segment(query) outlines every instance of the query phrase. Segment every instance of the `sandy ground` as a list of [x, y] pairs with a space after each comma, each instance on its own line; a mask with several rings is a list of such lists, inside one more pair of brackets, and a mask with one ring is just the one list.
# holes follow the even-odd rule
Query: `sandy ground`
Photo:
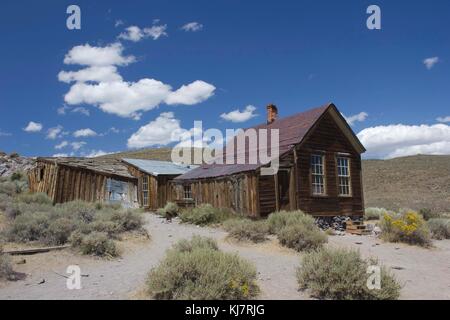
[[[27, 274], [27, 279], [15, 282], [0, 283], [0, 299], [141, 299], [146, 298], [144, 291], [147, 272], [163, 258], [166, 250], [177, 240], [190, 237], [195, 234], [216, 238], [221, 249], [228, 252], [235, 252], [253, 262], [258, 270], [258, 281], [262, 291], [260, 299], [308, 299], [308, 294], [298, 291], [295, 276], [295, 270], [300, 261], [300, 255], [294, 251], [279, 246], [275, 238], [261, 244], [239, 244], [227, 239], [225, 232], [219, 229], [197, 227], [176, 222], [168, 223], [156, 216], [149, 214], [146, 218], [146, 228], [152, 237], [150, 241], [138, 240], [134, 239], [121, 243], [123, 253], [121, 259], [107, 260], [78, 255], [70, 250], [46, 253], [29, 256], [17, 256], [13, 258], [15, 262], [25, 258], [26, 264], [15, 264], [15, 270]], [[450, 299], [450, 240], [437, 241], [434, 249], [426, 249], [398, 244], [383, 243], [373, 237], [345, 235], [329, 237], [329, 246], [346, 246], [359, 249], [364, 256], [374, 256], [387, 266], [394, 267], [393, 272], [404, 285], [401, 298], [406, 299]], [[81, 290], [68, 290], [66, 286], [66, 268], [70, 265], [79, 265], [83, 274]]]

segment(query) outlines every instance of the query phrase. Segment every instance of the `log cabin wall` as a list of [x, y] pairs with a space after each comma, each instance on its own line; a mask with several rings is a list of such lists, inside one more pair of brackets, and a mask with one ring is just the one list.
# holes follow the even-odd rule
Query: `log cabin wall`
[[259, 208], [258, 193], [258, 175], [254, 172], [249, 173], [244, 173], [223, 177], [201, 179], [173, 184], [174, 196], [178, 201], [184, 201], [184, 185], [190, 185], [193, 199], [195, 205], [206, 204], [210, 204], [215, 207], [220, 208], [229, 208], [238, 213], [244, 214], [251, 217], [258, 217]]
[[[363, 201], [361, 175], [361, 159], [360, 154], [356, 152], [348, 140], [337, 126], [331, 115], [328, 113], [323, 116], [311, 133], [301, 145], [296, 148], [297, 158], [297, 202], [300, 209], [308, 213], [315, 215], [327, 215], [331, 216], [338, 215], [363, 215]], [[325, 195], [321, 196], [312, 195], [311, 167], [311, 154], [323, 154], [325, 158]], [[351, 196], [339, 196], [336, 157], [341, 154], [345, 154], [350, 160]]]

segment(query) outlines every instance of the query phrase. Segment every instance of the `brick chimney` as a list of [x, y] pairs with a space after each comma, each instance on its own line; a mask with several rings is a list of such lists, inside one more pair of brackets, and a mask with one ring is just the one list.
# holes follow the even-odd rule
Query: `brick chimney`
[[273, 104], [269, 104], [267, 107], [267, 124], [270, 124], [276, 120], [278, 116], [278, 111], [277, 107]]

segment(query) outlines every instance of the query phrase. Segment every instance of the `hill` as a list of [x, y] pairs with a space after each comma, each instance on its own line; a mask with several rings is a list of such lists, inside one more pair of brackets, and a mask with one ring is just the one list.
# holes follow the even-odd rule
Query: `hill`
[[386, 160], [363, 160], [363, 178], [365, 205], [367, 207], [383, 207], [388, 209], [409, 208], [417, 210], [424, 208], [429, 208], [435, 211], [444, 212], [450, 212], [450, 156], [426, 155], [419, 155]]
[[[405, 207], [417, 210], [424, 208], [429, 208], [437, 211], [450, 212], [450, 156], [424, 155], [419, 155], [385, 160], [363, 160], [363, 178], [365, 207], [383, 207], [394, 210]], [[145, 149], [108, 155], [102, 157], [153, 159], [158, 160], [170, 160], [171, 148], [161, 148], [159, 149]]]

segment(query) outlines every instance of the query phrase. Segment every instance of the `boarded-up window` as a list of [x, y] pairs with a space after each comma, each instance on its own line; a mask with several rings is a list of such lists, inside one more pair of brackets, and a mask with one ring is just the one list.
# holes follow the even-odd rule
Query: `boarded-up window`
[[142, 187], [143, 205], [144, 207], [148, 206], [149, 190], [148, 177], [146, 176], [145, 175], [142, 179]]
[[311, 156], [311, 157], [312, 191], [313, 195], [324, 195], [325, 193], [325, 186], [324, 163], [324, 155], [316, 154], [315, 154]]
[[350, 171], [349, 167], [350, 159], [346, 157], [337, 157], [337, 165], [339, 189], [339, 195], [343, 196], [347, 196], [351, 195], [351, 187], [350, 183], [351, 183], [350, 175]]
[[192, 193], [191, 186], [189, 185], [184, 185], [184, 199], [192, 199]]

